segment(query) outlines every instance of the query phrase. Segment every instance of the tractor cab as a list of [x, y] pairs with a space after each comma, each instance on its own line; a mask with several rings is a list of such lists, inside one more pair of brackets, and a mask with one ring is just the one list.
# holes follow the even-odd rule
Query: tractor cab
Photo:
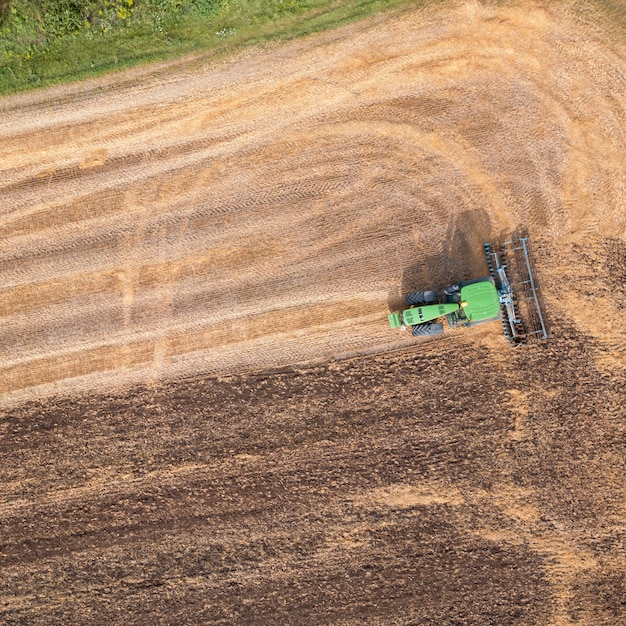
[[450, 286], [443, 291], [443, 302], [457, 303], [459, 308], [445, 317], [452, 328], [458, 325], [471, 325], [500, 319], [500, 297], [493, 280], [490, 276], [475, 280]]

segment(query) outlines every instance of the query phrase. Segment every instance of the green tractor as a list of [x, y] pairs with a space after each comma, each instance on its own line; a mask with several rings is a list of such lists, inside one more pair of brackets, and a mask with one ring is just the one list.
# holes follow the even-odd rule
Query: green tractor
[[[444, 328], [443, 319], [451, 329], [460, 326], [471, 326], [501, 319], [504, 333], [509, 343], [518, 344], [531, 338], [548, 339], [548, 334], [539, 303], [538, 293], [531, 268], [527, 237], [503, 243], [498, 251], [494, 251], [490, 243], [485, 243], [484, 247], [489, 275], [484, 277], [455, 284], [446, 288], [439, 294], [433, 290], [408, 293], [405, 299], [407, 308], [401, 312], [392, 313], [388, 317], [391, 328], [411, 328], [412, 335], [417, 337], [443, 334]], [[514, 285], [508, 278], [513, 274], [517, 277]]]

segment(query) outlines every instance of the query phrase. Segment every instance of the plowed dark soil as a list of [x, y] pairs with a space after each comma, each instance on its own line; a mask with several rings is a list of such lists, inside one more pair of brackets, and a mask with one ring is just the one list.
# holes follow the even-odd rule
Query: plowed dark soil
[[[488, 7], [467, 1], [435, 10], [390, 15], [269, 50], [255, 50], [218, 64], [201, 58], [0, 100], [0, 392], [0, 622], [10, 624], [555, 624], [626, 624], [626, 528], [625, 445], [626, 332], [622, 314], [626, 293], [626, 52], [585, 7], [531, 5]], [[530, 235], [551, 340], [511, 348], [495, 323], [420, 342], [387, 327], [386, 313], [401, 303], [403, 293], [485, 274], [482, 244], [517, 232]]]

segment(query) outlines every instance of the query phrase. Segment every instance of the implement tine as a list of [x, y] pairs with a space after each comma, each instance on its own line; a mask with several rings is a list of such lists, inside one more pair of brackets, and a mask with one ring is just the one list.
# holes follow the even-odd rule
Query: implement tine
[[503, 328], [508, 341], [517, 344], [531, 338], [542, 339], [548, 339], [548, 333], [541, 309], [535, 279], [533, 273], [527, 237], [512, 239], [501, 244], [495, 252], [490, 244], [484, 244], [490, 274], [494, 263], [493, 275], [498, 284], [498, 290], [502, 307], [502, 316]]

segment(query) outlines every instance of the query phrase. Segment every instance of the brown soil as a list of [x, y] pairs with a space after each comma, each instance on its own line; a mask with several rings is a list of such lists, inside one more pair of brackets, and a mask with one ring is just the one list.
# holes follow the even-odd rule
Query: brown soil
[[[269, 50], [253, 50], [220, 65], [201, 58], [0, 100], [0, 316], [0, 446], [0, 621], [7, 624], [60, 623], [607, 624], [626, 623], [626, 492], [624, 481], [626, 338], [622, 309], [626, 294], [626, 66], [624, 49], [579, 7], [530, 5], [490, 7], [466, 1], [447, 8], [386, 16]], [[511, 349], [494, 323], [421, 343], [388, 328], [385, 316], [407, 290], [433, 287], [486, 273], [481, 244], [515, 232], [529, 233], [552, 339]]]

